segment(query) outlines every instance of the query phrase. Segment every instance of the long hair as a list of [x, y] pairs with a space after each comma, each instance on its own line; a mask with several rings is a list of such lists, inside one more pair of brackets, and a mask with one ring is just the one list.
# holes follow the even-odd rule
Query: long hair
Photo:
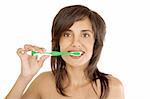
[[[52, 50], [55, 50], [60, 51], [59, 41], [61, 36], [63, 32], [69, 29], [74, 23], [75, 22], [83, 19], [86, 17], [88, 17], [90, 19], [94, 33], [95, 42], [94, 43], [93, 54], [90, 60], [89, 65], [85, 68], [84, 73], [88, 75], [86, 75], [90, 80], [96, 84], [97, 87], [97, 82], [95, 81], [99, 80], [101, 82], [99, 82], [101, 86], [100, 89], [101, 90], [100, 99], [104, 99], [106, 98], [109, 91], [109, 84], [107, 76], [107, 74], [105, 74], [99, 71], [97, 67], [97, 64], [100, 57], [101, 52], [103, 45], [103, 41], [105, 36], [106, 30], [106, 26], [104, 21], [102, 17], [97, 13], [82, 5], [71, 5], [73, 6], [68, 6], [61, 9], [55, 17], [53, 21], [52, 28]], [[63, 82], [66, 77], [68, 77], [68, 74], [65, 68], [65, 62], [60, 56], [54, 57], [56, 56], [52, 56], [51, 59], [51, 68], [53, 73], [55, 77], [56, 85], [57, 92], [64, 96], [67, 96], [64, 89], [65, 89], [62, 82]], [[97, 94], [94, 88], [92, 83], [91, 82], [94, 92]]]

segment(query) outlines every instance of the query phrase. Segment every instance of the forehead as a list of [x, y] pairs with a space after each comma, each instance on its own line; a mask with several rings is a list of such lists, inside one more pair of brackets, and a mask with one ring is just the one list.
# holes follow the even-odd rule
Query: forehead
[[88, 18], [84, 18], [84, 19], [74, 22], [74, 24], [68, 29], [74, 31], [75, 31], [79, 30], [77, 31], [83, 30], [87, 30], [94, 31], [92, 29], [92, 25], [90, 19]]

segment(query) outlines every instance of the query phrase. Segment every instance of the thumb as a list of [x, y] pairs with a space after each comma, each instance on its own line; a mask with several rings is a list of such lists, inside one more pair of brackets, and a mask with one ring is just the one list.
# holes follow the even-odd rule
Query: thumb
[[49, 59], [49, 55], [43, 55], [43, 57], [42, 55], [38, 61], [38, 63], [41, 67], [42, 66], [44, 62], [48, 57]]
[[25, 55], [25, 50], [23, 48], [19, 48], [18, 50], [17, 48], [17, 53], [19, 57], [23, 55], [24, 53]]

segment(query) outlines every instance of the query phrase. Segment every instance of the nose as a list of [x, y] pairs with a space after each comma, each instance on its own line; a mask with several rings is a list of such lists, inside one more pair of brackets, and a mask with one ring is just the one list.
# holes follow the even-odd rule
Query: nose
[[79, 41], [79, 38], [76, 37], [75, 39], [75, 36], [72, 42], [72, 47], [77, 47], [77, 48], [81, 47], [81, 45]]

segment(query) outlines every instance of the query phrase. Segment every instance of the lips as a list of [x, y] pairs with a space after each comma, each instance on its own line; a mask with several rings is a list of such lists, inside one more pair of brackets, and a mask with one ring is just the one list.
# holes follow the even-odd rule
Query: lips
[[78, 50], [70, 50], [67, 52], [81, 52], [81, 55], [79, 56], [75, 56], [69, 55], [73, 57], [78, 57], [82, 56], [85, 52], [86, 51]]

